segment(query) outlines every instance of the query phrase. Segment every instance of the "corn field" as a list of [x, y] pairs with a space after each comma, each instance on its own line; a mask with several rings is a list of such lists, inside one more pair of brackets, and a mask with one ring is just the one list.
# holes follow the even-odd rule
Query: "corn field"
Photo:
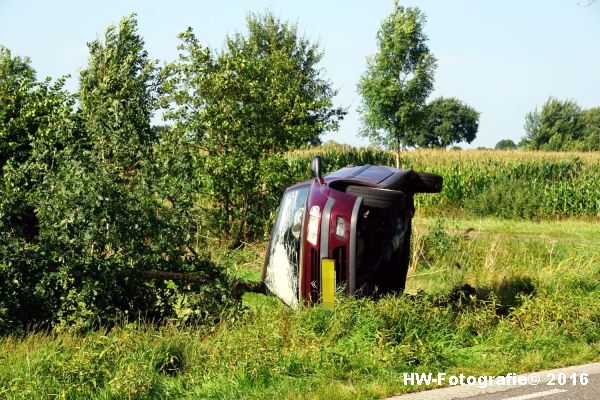
[[[416, 204], [425, 212], [432, 211], [450, 213], [460, 212], [473, 215], [531, 219], [567, 216], [600, 216], [600, 153], [511, 151], [477, 150], [448, 151], [443, 150], [417, 150], [404, 152], [401, 158], [402, 168], [436, 173], [444, 176], [444, 187], [441, 194], [416, 196]], [[309, 162], [314, 155], [323, 156], [324, 172], [333, 171], [351, 164], [358, 165], [368, 164], [395, 166], [395, 153], [371, 148], [358, 148], [342, 145], [329, 144], [318, 148], [292, 151], [285, 155], [295, 181], [310, 179]]]

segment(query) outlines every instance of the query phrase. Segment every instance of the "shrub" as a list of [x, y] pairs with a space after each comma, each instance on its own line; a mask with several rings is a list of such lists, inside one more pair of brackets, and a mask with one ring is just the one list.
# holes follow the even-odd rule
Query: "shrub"
[[504, 139], [500, 141], [495, 145], [495, 149], [498, 150], [507, 150], [516, 149], [517, 147], [513, 140], [509, 139]]
[[[240, 303], [229, 278], [223, 269], [206, 259], [195, 228], [201, 212], [197, 205], [199, 187], [193, 162], [197, 148], [168, 130], [153, 129], [150, 123], [156, 104], [156, 68], [145, 52], [132, 16], [107, 30], [104, 40], [90, 43], [90, 66], [82, 72], [78, 109], [74, 111], [74, 96], [62, 92], [62, 80], [55, 85], [30, 83], [18, 116], [31, 119], [27, 129], [15, 133], [25, 144], [18, 156], [12, 149], [3, 149], [2, 192], [0, 199], [0, 278], [9, 283], [0, 287], [0, 330], [7, 331], [25, 329], [32, 325], [89, 328], [128, 319], [145, 318], [156, 322], [175, 317], [187, 322], [216, 322], [224, 313], [235, 312]], [[195, 273], [203, 283], [179, 283], [148, 278], [147, 271]], [[3, 129], [13, 129], [5, 123]]]

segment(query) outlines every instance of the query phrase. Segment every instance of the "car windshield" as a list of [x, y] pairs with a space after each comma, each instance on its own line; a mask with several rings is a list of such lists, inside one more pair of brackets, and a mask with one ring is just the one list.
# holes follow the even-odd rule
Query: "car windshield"
[[304, 186], [286, 192], [281, 202], [277, 219], [273, 231], [269, 250], [265, 276], [265, 283], [269, 290], [290, 306], [298, 305], [299, 291], [299, 272], [301, 241], [301, 237], [307, 198], [310, 186]]

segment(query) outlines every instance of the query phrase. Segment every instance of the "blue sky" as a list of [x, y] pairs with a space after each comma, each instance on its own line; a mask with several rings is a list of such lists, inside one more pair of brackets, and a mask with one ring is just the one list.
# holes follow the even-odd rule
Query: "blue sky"
[[[438, 60], [434, 96], [457, 97], [481, 112], [478, 137], [471, 146], [493, 146], [499, 139], [508, 138], [518, 141], [522, 135], [525, 114], [542, 104], [550, 96], [573, 99], [584, 108], [600, 106], [600, 0], [586, 7], [589, 0], [520, 0], [488, 1], [444, 0], [402, 1], [404, 6], [419, 6], [427, 16], [426, 30], [431, 50]], [[200, 41], [213, 47], [220, 47], [226, 34], [245, 30], [245, 17], [248, 12], [260, 12], [268, 9], [284, 19], [297, 23], [303, 34], [320, 43], [325, 55], [322, 65], [325, 76], [340, 90], [335, 102], [350, 109], [338, 132], [329, 134], [324, 138], [357, 145], [367, 144], [366, 140], [359, 137], [360, 118], [356, 110], [361, 101], [355, 86], [365, 67], [365, 58], [376, 51], [375, 36], [381, 21], [391, 12], [393, 1], [320, 0], [286, 1], [234, 0], [208, 1], [107, 0], [101, 1], [44, 1], [0, 0], [0, 44], [10, 48], [14, 55], [29, 56], [40, 77], [57, 77], [68, 73], [76, 77], [80, 68], [85, 67], [88, 58], [86, 43], [102, 36], [106, 27], [132, 12], [137, 12], [140, 31], [151, 57], [166, 62], [177, 57], [177, 34], [191, 25]], [[75, 91], [77, 84], [74, 77], [68, 84]]]

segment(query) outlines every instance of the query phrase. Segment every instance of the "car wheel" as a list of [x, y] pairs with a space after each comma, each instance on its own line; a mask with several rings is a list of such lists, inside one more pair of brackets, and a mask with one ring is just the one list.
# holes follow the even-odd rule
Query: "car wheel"
[[396, 190], [377, 188], [362, 186], [348, 186], [346, 189], [346, 193], [363, 198], [363, 204], [368, 207], [381, 208], [396, 208], [404, 206], [407, 204], [407, 197], [403, 192]]

